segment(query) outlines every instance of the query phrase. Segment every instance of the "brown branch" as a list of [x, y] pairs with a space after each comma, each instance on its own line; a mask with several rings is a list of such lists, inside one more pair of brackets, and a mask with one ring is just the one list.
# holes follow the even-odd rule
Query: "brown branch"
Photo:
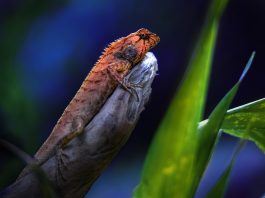
[[[141, 84], [143, 88], [136, 88], [139, 99], [126, 91], [119, 86], [110, 97], [100, 111], [87, 126], [84, 133], [70, 142], [63, 150], [61, 154], [53, 156], [41, 166], [42, 169], [55, 188], [59, 197], [83, 197], [103, 170], [111, 161], [121, 148], [126, 142], [135, 126], [143, 109], [149, 98], [151, 91], [151, 85], [156, 74], [157, 68], [157, 63], [156, 59], [152, 53], [148, 53], [143, 61], [134, 68], [127, 77], [130, 83]], [[36, 174], [32, 172], [18, 180], [6, 189], [4, 197], [8, 198], [15, 197], [42, 197], [42, 187]], [[58, 166], [58, 161], [64, 160], [63, 166]]]

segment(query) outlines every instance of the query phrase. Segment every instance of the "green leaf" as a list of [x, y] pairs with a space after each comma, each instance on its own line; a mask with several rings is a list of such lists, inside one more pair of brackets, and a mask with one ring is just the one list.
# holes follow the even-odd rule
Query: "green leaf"
[[198, 146], [198, 151], [196, 160], [197, 166], [195, 167], [194, 174], [195, 175], [194, 182], [194, 186], [198, 186], [199, 183], [201, 179], [203, 173], [206, 168], [210, 158], [214, 149], [214, 145], [217, 143], [218, 139], [218, 133], [224, 119], [227, 111], [235, 95], [236, 94], [241, 82], [245, 76], [251, 65], [253, 61], [255, 54], [255, 52], [253, 52], [241, 76], [239, 80], [233, 87], [218, 104], [209, 117], [209, 119], [199, 124], [199, 132], [200, 138]]
[[232, 169], [232, 165], [230, 164], [225, 170], [218, 180], [216, 184], [214, 186], [208, 193], [206, 197], [207, 198], [222, 198], [224, 197], [228, 182], [230, 174]]
[[[265, 132], [264, 134], [265, 128], [265, 98], [258, 100], [238, 107], [228, 110], [225, 116], [225, 118], [222, 124], [221, 129], [226, 133], [243, 139], [253, 141], [264, 153], [265, 151]], [[208, 121], [209, 120], [205, 120], [201, 122], [200, 123], [199, 128], [202, 128], [206, 126], [204, 126]]]
[[229, 180], [233, 165], [234, 165], [235, 160], [238, 155], [238, 154], [245, 144], [245, 141], [240, 141], [237, 146], [233, 154], [232, 159], [231, 159], [229, 164], [225, 170], [217, 181], [216, 183], [208, 193], [207, 192], [206, 198], [222, 198], [224, 197]]
[[226, 116], [221, 128], [224, 132], [234, 136], [238, 137], [255, 142], [258, 147], [264, 152], [265, 152], [265, 98], [258, 100], [232, 109], [227, 112]]
[[223, 11], [227, 1], [221, 0], [214, 0], [210, 8], [204, 25], [184, 79], [169, 108], [155, 136], [149, 151], [145, 162], [141, 180], [134, 194], [135, 198], [150, 197], [154, 198], [159, 197], [192, 197], [194, 194], [194, 166], [196, 166], [196, 152], [198, 140], [197, 126], [202, 117], [205, 101], [211, 65], [213, 53], [215, 45], [219, 22], [219, 18]]
[[200, 140], [198, 145], [197, 164], [194, 171], [195, 178], [194, 179], [194, 186], [198, 186], [198, 185], [212, 155], [215, 145], [218, 141], [218, 133], [226, 112], [234, 97], [238, 89], [239, 83], [237, 83], [226, 95], [220, 102], [211, 114], [208, 120], [204, 124], [204, 125], [199, 127]]

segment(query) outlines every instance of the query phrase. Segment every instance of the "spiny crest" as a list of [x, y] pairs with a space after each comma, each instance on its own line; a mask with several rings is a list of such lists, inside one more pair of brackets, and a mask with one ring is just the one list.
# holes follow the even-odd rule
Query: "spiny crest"
[[109, 44], [107, 47], [105, 47], [97, 62], [96, 63], [96, 64], [100, 62], [100, 60], [104, 58], [107, 54], [113, 50], [113, 48], [115, 48], [121, 41], [122, 40], [128, 37], [122, 37], [118, 39], [117, 39]]
[[117, 39], [109, 44], [106, 48], [105, 48], [103, 53], [108, 52], [106, 51], [112, 50], [115, 46], [115, 45], [119, 44], [122, 40], [126, 38], [127, 37], [122, 37], [118, 39]]

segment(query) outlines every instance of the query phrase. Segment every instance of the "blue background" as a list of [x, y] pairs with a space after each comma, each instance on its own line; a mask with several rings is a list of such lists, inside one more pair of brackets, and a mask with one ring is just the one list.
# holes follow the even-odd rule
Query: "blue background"
[[[70, 0], [66, 1], [58, 0], [0, 0], [0, 123], [0, 136], [23, 148], [28, 153], [33, 154], [49, 134], [60, 115], [103, 50], [108, 44], [121, 36], [125, 36], [143, 27], [147, 28], [159, 35], [161, 39], [160, 44], [152, 50], [158, 59], [159, 73], [153, 85], [153, 93], [150, 101], [129, 141], [88, 193], [88, 197], [129, 197], [140, 178], [140, 172], [148, 146], [155, 131], [166, 110], [186, 67], [204, 17], [209, 1], [203, 0], [165, 0], [161, 1], [139, 0], [130, 1], [118, 0], [109, 1], [103, 0]], [[261, 0], [231, 0], [222, 19], [214, 59], [205, 117], [206, 118], [217, 103], [239, 77], [248, 58], [254, 49], [257, 53], [253, 66], [243, 83], [233, 103], [233, 107], [241, 105], [264, 97], [264, 61], [265, 47], [264, 42], [265, 28], [265, 2]], [[238, 197], [243, 198], [260, 197], [265, 191], [265, 158], [253, 143], [248, 143], [239, 156], [235, 165], [226, 197]], [[237, 139], [224, 134], [197, 194], [198, 198], [202, 197], [220, 174], [229, 160]], [[7, 152], [1, 150], [0, 177], [0, 184], [2, 188], [12, 182], [23, 166], [14, 156]]]

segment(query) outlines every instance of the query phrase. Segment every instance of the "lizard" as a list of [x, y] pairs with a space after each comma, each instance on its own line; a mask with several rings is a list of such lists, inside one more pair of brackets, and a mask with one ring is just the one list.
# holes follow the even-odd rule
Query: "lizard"
[[[142, 28], [137, 31], [128, 35], [128, 36], [119, 38], [113, 42], [106, 48], [85, 79], [78, 91], [64, 111], [62, 115], [54, 127], [51, 133], [47, 139], [39, 149], [34, 156], [35, 164], [40, 165], [42, 164], [55, 154], [57, 149], [64, 146], [73, 139], [78, 136], [83, 132], [85, 127], [101, 108], [107, 99], [112, 93], [118, 85], [120, 85], [132, 94], [135, 89], [136, 85], [125, 80], [125, 77], [134, 66], [142, 60], [148, 51], [159, 43], [160, 39], [157, 35], [144, 28]], [[26, 167], [19, 176], [18, 179], [22, 177], [30, 172], [30, 168]]]

